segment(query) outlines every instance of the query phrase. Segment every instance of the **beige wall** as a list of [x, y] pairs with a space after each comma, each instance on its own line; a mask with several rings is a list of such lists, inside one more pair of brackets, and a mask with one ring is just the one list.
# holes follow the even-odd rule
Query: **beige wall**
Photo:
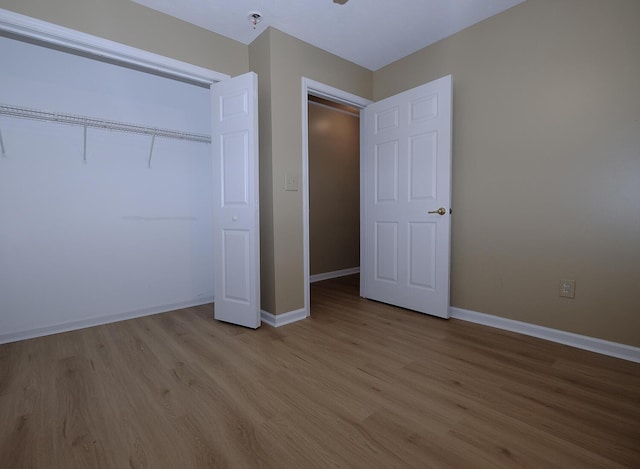
[[127, 0], [0, 0], [0, 8], [8, 10], [141, 49], [234, 76], [248, 71], [248, 47], [243, 44], [150, 9]]
[[[531, 0], [386, 67], [373, 74], [375, 100], [451, 73], [454, 81], [452, 262], [451, 303], [459, 307], [632, 345], [640, 346], [640, 2], [636, 0]], [[562, 278], [576, 279], [576, 299], [558, 298], [558, 281]]]
[[268, 312], [275, 311], [275, 274], [273, 212], [272, 180], [273, 180], [272, 157], [271, 80], [271, 32], [267, 30], [252, 42], [249, 48], [249, 60], [251, 64], [251, 70], [258, 74], [259, 114], [259, 177], [260, 199], [260, 229], [261, 309]]
[[359, 116], [314, 103], [309, 101], [308, 116], [309, 192], [309, 268], [312, 275], [359, 267], [359, 237], [360, 211], [359, 182], [360, 178], [359, 163]]
[[[274, 29], [267, 29], [258, 43], [254, 42], [249, 46], [252, 70], [256, 63], [252, 60], [258, 58], [254, 48], [268, 40], [269, 54], [270, 106], [268, 118], [271, 124], [271, 138], [269, 151], [261, 155], [261, 165], [268, 165], [271, 171], [270, 180], [261, 175], [261, 195], [271, 194], [271, 212], [261, 209], [262, 227], [270, 226], [273, 234], [261, 232], [262, 237], [273, 242], [271, 247], [262, 242], [262, 308], [276, 315], [304, 308], [303, 225], [302, 191], [284, 191], [284, 183], [287, 172], [302, 177], [302, 137], [301, 118], [302, 106], [301, 78], [306, 77], [369, 99], [372, 95], [372, 72], [294, 38]], [[262, 63], [259, 67], [261, 78], [265, 67]], [[273, 299], [273, 303], [264, 302], [265, 299]], [[265, 273], [274, 278], [264, 278]], [[273, 287], [272, 293], [266, 290]], [[265, 265], [271, 261], [274, 265]], [[261, 152], [265, 147], [261, 144]]]

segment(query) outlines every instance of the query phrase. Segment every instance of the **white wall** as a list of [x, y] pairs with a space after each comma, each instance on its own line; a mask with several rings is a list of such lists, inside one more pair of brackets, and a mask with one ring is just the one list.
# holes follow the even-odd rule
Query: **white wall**
[[[147, 168], [151, 137], [92, 129], [88, 130], [87, 163], [83, 164], [83, 128], [49, 123], [0, 116], [0, 125], [8, 157], [0, 159], [0, 342], [57, 330], [211, 301], [213, 296], [212, 227], [212, 171], [209, 144], [156, 138], [151, 169]], [[207, 134], [211, 132], [209, 90], [192, 85], [0, 37], [0, 102], [5, 103]]]

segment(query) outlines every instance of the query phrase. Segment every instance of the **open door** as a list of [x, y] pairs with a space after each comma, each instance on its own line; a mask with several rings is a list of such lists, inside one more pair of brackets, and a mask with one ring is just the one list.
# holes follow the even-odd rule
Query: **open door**
[[449, 316], [451, 158], [452, 79], [448, 76], [372, 104], [362, 111], [361, 128], [362, 219], [361, 224], [361, 296], [409, 309], [445, 318]]
[[219, 320], [251, 328], [260, 327], [260, 273], [259, 240], [258, 141], [258, 116], [257, 75], [251, 72], [246, 74], [216, 83], [212, 87], [213, 114], [212, 121], [212, 138], [214, 181], [214, 231], [213, 235], [214, 251], [214, 317]]

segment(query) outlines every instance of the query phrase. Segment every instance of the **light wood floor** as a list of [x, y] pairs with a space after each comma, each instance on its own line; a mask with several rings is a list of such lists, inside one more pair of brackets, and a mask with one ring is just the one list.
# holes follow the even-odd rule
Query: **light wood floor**
[[264, 326], [256, 332], [213, 321], [209, 305], [0, 346], [0, 468], [11, 468], [276, 468], [428, 468], [515, 468], [640, 468], [640, 365], [456, 320], [444, 321], [358, 298], [356, 276], [313, 284], [312, 293], [312, 318], [277, 329]]

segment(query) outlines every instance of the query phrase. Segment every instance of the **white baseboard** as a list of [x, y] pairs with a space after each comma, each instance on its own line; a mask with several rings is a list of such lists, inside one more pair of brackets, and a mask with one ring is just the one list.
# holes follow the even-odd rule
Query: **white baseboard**
[[606, 355], [640, 363], [640, 348], [618, 343], [572, 333], [491, 315], [454, 307], [449, 307], [450, 318], [458, 319], [518, 333], [547, 340]]
[[304, 308], [300, 309], [281, 314], [276, 315], [269, 313], [265, 311], [261, 311], [261, 321], [266, 324], [273, 327], [278, 327], [295, 322], [302, 320], [308, 317], [306, 310]]
[[351, 268], [335, 271], [318, 274], [310, 275], [309, 279], [310, 283], [346, 276], [356, 274], [360, 272], [360, 267]]
[[104, 316], [76, 321], [72, 321], [54, 325], [43, 327], [12, 333], [0, 335], [0, 344], [18, 341], [80, 329], [100, 325], [166, 312], [196, 306], [213, 302], [213, 296], [208, 296], [199, 299], [152, 307], [111, 315]]

